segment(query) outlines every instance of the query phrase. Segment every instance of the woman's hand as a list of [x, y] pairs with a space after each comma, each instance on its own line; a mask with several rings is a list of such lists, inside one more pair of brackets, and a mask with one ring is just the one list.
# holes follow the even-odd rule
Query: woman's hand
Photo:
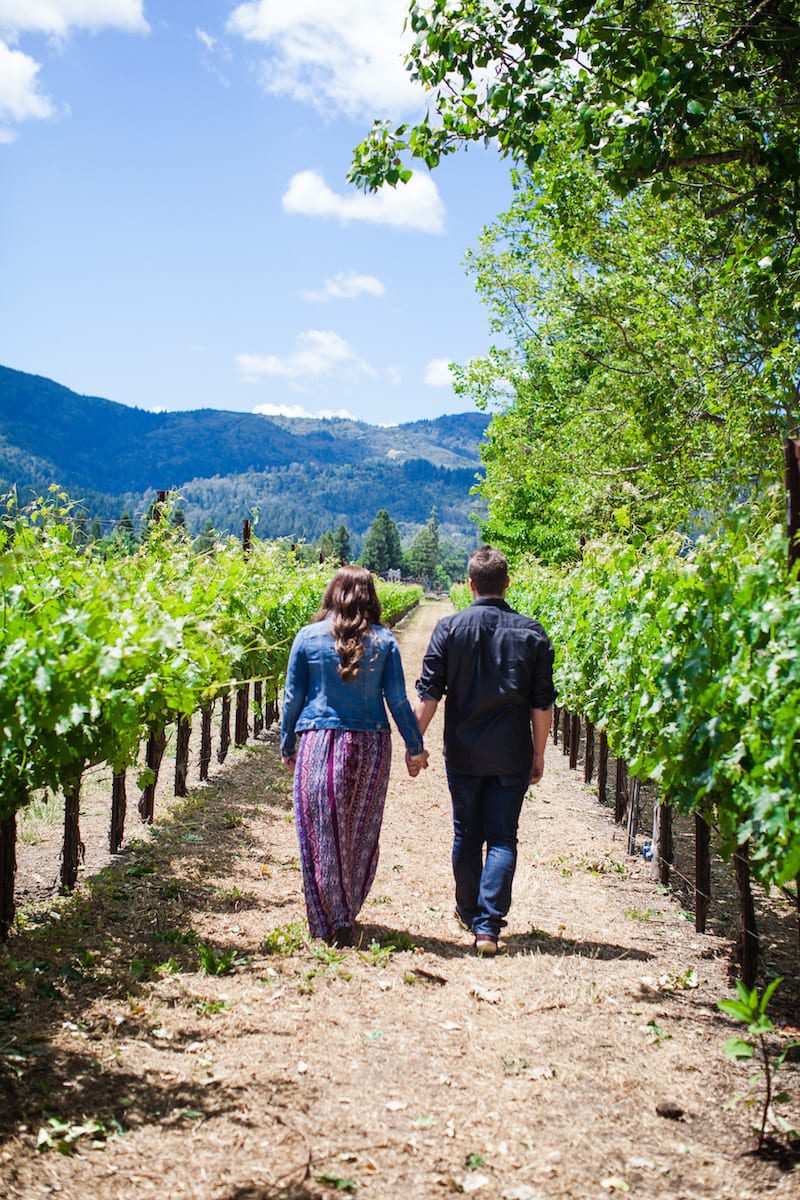
[[427, 750], [423, 750], [419, 755], [411, 755], [407, 750], [406, 755], [406, 763], [408, 772], [411, 778], [415, 778], [419, 775], [420, 771], [428, 768], [429, 754]]
[[297, 753], [287, 756], [282, 756], [281, 761], [284, 767], [289, 770], [294, 771], [297, 761]]

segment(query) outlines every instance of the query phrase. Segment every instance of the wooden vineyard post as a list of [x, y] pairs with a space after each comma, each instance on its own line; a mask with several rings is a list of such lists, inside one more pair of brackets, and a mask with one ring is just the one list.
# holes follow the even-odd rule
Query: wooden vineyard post
[[670, 802], [666, 799], [661, 802], [656, 801], [654, 809], [654, 815], [652, 845], [653, 852], [652, 865], [654, 876], [658, 882], [664, 886], [669, 885], [670, 875], [670, 867], [674, 858], [672, 826], [672, 811]]
[[754, 904], [750, 881], [749, 842], [745, 842], [734, 854], [735, 871], [740, 903], [740, 924], [737, 942], [738, 958], [742, 973], [742, 980], [747, 988], [752, 989], [755, 985], [758, 967], [759, 941]]
[[607, 785], [609, 748], [607, 735], [604, 730], [600, 735], [598, 762], [598, 798], [601, 803], [605, 803], [607, 798]]
[[[784, 454], [787, 524], [788, 550], [788, 568], [790, 575], [795, 571], [800, 560], [800, 440], [786, 438], [784, 442]], [[800, 876], [796, 881], [797, 930], [798, 951], [800, 955]]]
[[552, 736], [553, 744], [554, 746], [558, 745], [558, 738], [561, 709], [559, 705], [554, 705], [553, 713]]
[[249, 684], [244, 684], [236, 688], [236, 703], [234, 737], [236, 747], [244, 746], [247, 742], [249, 730], [248, 718], [249, 706]]
[[16, 869], [16, 812], [0, 822], [0, 941], [6, 940], [15, 915], [15, 904], [14, 893]]
[[218, 763], [223, 763], [227, 755], [231, 739], [231, 700], [230, 693], [226, 692], [222, 697], [221, 725], [220, 730], [220, 741], [217, 756]]
[[627, 780], [627, 765], [623, 759], [618, 758], [616, 762], [615, 788], [614, 807], [614, 821], [619, 824], [624, 819], [628, 785]]
[[695, 863], [695, 930], [699, 933], [705, 933], [711, 893], [711, 866], [710, 843], [710, 827], [699, 813], [695, 813], [696, 858]]
[[563, 721], [562, 734], [562, 755], [569, 755], [570, 743], [570, 735], [571, 723], [569, 711], [565, 708], [562, 708], [562, 717]]
[[569, 754], [569, 767], [576, 770], [579, 750], [580, 736], [580, 716], [576, 713], [571, 714], [570, 729]]
[[191, 718], [184, 716], [180, 716], [177, 723], [174, 791], [175, 796], [185, 797], [188, 793], [187, 781], [189, 761], [189, 751], [191, 735]]
[[248, 558], [250, 554], [252, 546], [252, 532], [251, 521], [248, 519], [243, 519], [242, 542], [244, 557]]
[[262, 732], [264, 728], [263, 689], [262, 681], [258, 680], [253, 683], [253, 736], [258, 737]]
[[639, 818], [640, 798], [640, 782], [637, 776], [630, 781], [630, 797], [628, 807], [627, 834], [627, 855], [634, 855], [636, 851], [636, 836]]
[[594, 724], [587, 719], [585, 721], [585, 750], [584, 773], [584, 782], [588, 784], [591, 783], [594, 774], [595, 754], [595, 737]]
[[160, 767], [166, 746], [166, 732], [164, 726], [157, 729], [151, 729], [146, 745], [145, 765], [152, 775], [151, 781], [146, 784], [143, 791], [138, 804], [138, 811], [143, 822], [149, 824], [153, 823], [155, 794]]
[[127, 804], [126, 779], [126, 769], [113, 772], [111, 814], [109, 833], [109, 851], [113, 854], [118, 852], [123, 841]]
[[70, 892], [75, 888], [79, 866], [84, 860], [85, 848], [81, 840], [79, 823], [81, 779], [80, 774], [74, 783], [65, 789], [64, 839], [63, 838], [61, 873], [61, 892]]
[[212, 756], [212, 721], [213, 701], [203, 705], [201, 709], [201, 737], [199, 763], [199, 776], [202, 781], [208, 780], [209, 774], [209, 766]]

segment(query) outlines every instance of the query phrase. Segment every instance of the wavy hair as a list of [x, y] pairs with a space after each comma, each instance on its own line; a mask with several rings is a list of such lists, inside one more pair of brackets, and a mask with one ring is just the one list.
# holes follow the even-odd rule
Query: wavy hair
[[339, 672], [344, 682], [354, 679], [358, 673], [364, 653], [364, 637], [370, 626], [380, 623], [381, 606], [371, 573], [364, 567], [349, 565], [338, 570], [326, 588], [320, 609], [316, 617], [318, 621], [331, 618], [336, 650], [340, 660]]

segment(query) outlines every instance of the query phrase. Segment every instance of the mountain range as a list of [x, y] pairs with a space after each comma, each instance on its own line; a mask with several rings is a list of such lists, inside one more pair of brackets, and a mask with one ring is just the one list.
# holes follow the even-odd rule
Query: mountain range
[[46, 378], [0, 366], [0, 493], [15, 485], [23, 503], [57, 482], [93, 516], [112, 521], [124, 511], [144, 513], [156, 489], [178, 489], [189, 527], [197, 530], [208, 517], [221, 532], [239, 530], [242, 518], [257, 510], [260, 536], [312, 539], [343, 522], [357, 536], [367, 529], [378, 508], [386, 507], [406, 535], [424, 522], [435, 503], [444, 530], [474, 542], [476, 526], [469, 516], [480, 507], [470, 492], [479, 466], [479, 449], [489, 418], [481, 413], [456, 414], [385, 428], [353, 420], [270, 417], [257, 414], [208, 409], [173, 412], [154, 412], [76, 393]]

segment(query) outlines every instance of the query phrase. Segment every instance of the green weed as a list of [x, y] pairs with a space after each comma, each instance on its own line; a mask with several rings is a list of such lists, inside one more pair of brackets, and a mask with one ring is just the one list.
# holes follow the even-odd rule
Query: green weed
[[224, 999], [200, 999], [195, 1004], [195, 1011], [198, 1016], [207, 1017], [218, 1015], [231, 1009], [231, 1003]]
[[114, 1120], [106, 1124], [96, 1120], [87, 1120], [81, 1124], [50, 1117], [38, 1131], [36, 1146], [40, 1152], [54, 1150], [64, 1155], [70, 1155], [76, 1152], [78, 1142], [82, 1139], [87, 1139], [92, 1148], [101, 1149], [109, 1139], [124, 1134], [122, 1126]]
[[263, 953], [281, 956], [289, 956], [307, 947], [309, 939], [307, 927], [304, 922], [295, 922], [269, 931], [262, 940], [261, 946]]
[[240, 967], [247, 965], [249, 961], [249, 957], [240, 955], [234, 947], [218, 951], [210, 944], [198, 943], [197, 947], [200, 969], [205, 974], [212, 976], [221, 976], [233, 973]]
[[656, 917], [663, 916], [663, 911], [652, 908], [639, 909], [637, 906], [632, 906], [624, 911], [624, 915], [631, 919], [646, 922]]

